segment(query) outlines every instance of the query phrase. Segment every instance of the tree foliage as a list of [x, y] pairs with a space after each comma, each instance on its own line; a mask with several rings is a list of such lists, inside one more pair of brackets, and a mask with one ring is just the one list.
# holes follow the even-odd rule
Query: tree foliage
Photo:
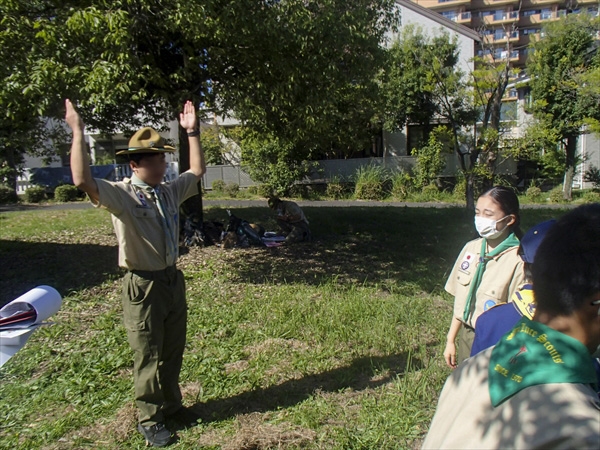
[[[318, 150], [336, 147], [348, 150], [368, 141], [369, 110], [376, 94], [374, 76], [383, 54], [380, 44], [386, 31], [394, 22], [394, 2], [387, 0], [266, 1], [238, 0], [64, 0], [0, 0], [2, 59], [8, 63], [1, 70], [0, 102], [7, 121], [14, 122], [33, 116], [61, 117], [63, 100], [68, 97], [75, 101], [86, 124], [103, 132], [129, 131], [147, 123], [159, 123], [175, 117], [183, 101], [189, 98], [213, 112], [225, 111], [232, 113], [254, 132], [266, 136], [276, 136], [297, 163]], [[25, 135], [34, 128], [35, 119], [30, 119]]]
[[565, 152], [564, 187], [563, 195], [567, 199], [571, 199], [571, 191], [576, 162], [576, 150], [577, 138], [583, 126], [587, 121], [600, 119], [600, 105], [597, 101], [597, 97], [587, 95], [580, 82], [587, 72], [600, 67], [600, 55], [593, 46], [595, 34], [598, 28], [598, 19], [593, 19], [586, 15], [568, 15], [567, 17], [546, 27], [544, 38], [533, 44], [533, 53], [527, 62], [527, 69], [531, 79], [532, 110], [535, 118], [545, 128], [554, 129]]

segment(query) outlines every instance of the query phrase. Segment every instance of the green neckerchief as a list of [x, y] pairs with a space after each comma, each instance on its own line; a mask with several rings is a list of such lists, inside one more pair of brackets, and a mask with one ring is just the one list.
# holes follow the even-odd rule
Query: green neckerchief
[[492, 351], [489, 366], [489, 392], [492, 403], [495, 407], [520, 391], [530, 386], [557, 383], [571, 383], [596, 385], [596, 376], [590, 355], [586, 347], [578, 340], [542, 324], [523, 317], [513, 328], [511, 332], [504, 335]]
[[487, 245], [487, 240], [483, 237], [480, 253], [479, 261], [473, 277], [467, 298], [463, 315], [463, 321], [467, 324], [474, 311], [475, 305], [474, 301], [476, 294], [476, 292], [481, 282], [486, 265], [489, 260], [498, 255], [511, 248], [519, 245], [519, 239], [511, 232], [503, 241], [487, 254], [485, 253]]

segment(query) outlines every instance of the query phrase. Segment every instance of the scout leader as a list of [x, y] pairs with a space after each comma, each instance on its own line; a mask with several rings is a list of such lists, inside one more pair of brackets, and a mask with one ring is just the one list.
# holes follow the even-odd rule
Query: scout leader
[[128, 155], [133, 174], [130, 180], [118, 182], [92, 178], [84, 140], [84, 124], [72, 103], [67, 98], [65, 119], [72, 131], [71, 168], [74, 184], [88, 195], [94, 206], [110, 211], [119, 246], [119, 265], [128, 271], [123, 279], [123, 293], [122, 297], [124, 321], [129, 343], [134, 352], [134, 369], [135, 398], [139, 413], [138, 430], [150, 445], [161, 448], [171, 441], [171, 434], [164, 424], [165, 419], [170, 418], [186, 424], [193, 424], [199, 416], [182, 406], [182, 397], [179, 386], [179, 377], [186, 337], [187, 309], [183, 273], [175, 267], [178, 255], [179, 225], [178, 214], [180, 203], [198, 193], [197, 185], [206, 169], [200, 142], [196, 110], [191, 102], [185, 103], [179, 124], [188, 131], [190, 169], [168, 184], [162, 184], [167, 167], [164, 153], [175, 152], [175, 148], [165, 145], [160, 135], [150, 127], [142, 128], [130, 139], [128, 149], [118, 153]]

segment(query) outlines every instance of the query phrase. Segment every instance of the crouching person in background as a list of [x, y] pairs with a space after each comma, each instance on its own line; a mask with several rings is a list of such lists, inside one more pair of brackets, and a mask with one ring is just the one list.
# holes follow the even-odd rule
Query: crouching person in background
[[297, 242], [310, 241], [311, 235], [309, 227], [309, 223], [300, 207], [295, 202], [289, 201], [283, 201], [276, 197], [272, 197], [268, 199], [268, 206], [277, 213], [277, 222], [283, 232], [286, 236], [286, 242]]

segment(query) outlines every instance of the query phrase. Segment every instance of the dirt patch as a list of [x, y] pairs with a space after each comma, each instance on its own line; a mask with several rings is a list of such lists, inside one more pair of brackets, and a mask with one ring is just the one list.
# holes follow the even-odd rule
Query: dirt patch
[[236, 431], [234, 437], [226, 436], [218, 431], [214, 430], [206, 433], [201, 437], [198, 443], [201, 446], [221, 446], [222, 450], [259, 450], [266, 449], [300, 447], [313, 441], [316, 436], [316, 432], [286, 423], [282, 423], [274, 424], [267, 422], [269, 415], [254, 413], [242, 415], [236, 417]]

